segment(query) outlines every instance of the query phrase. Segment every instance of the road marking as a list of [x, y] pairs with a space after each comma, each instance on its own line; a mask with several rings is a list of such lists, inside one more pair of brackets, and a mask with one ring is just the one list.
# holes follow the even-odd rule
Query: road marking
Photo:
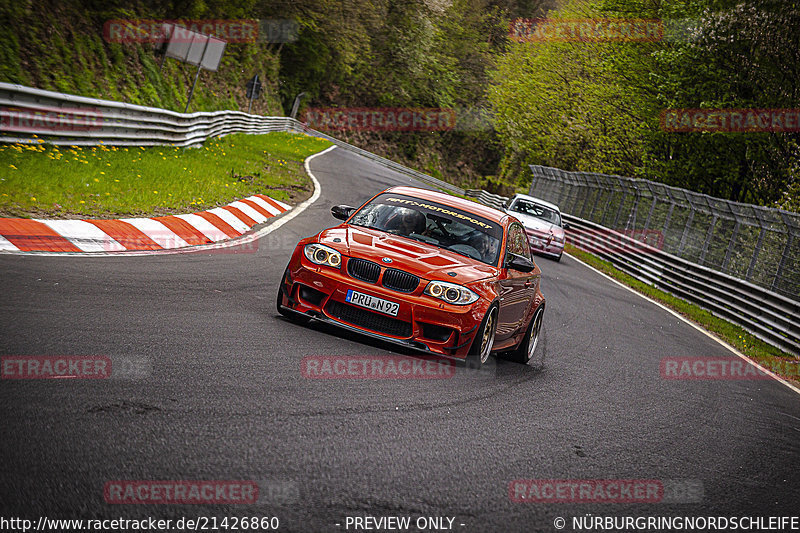
[[[27, 219], [0, 219], [0, 230], [4, 225], [9, 226], [7, 235], [25, 233], [24, 240], [54, 242], [48, 247], [52, 250], [61, 241], [60, 249], [71, 253], [35, 250], [26, 252], [18, 243], [11, 242], [7, 245], [0, 242], [0, 251], [10, 254], [86, 257], [143, 256], [166, 254], [191, 253], [239, 246], [253, 242], [276, 230], [303, 212], [321, 196], [321, 185], [310, 169], [309, 162], [316, 157], [323, 155], [335, 149], [335, 144], [322, 151], [307, 157], [304, 162], [304, 167], [314, 186], [312, 196], [294, 208], [284, 203], [264, 195], [255, 195], [245, 199], [255, 202], [269, 212], [278, 214], [285, 213], [270, 224], [248, 235], [242, 236], [227, 219], [230, 218], [235, 225], [240, 227], [244, 224], [229, 211], [223, 210], [222, 216], [216, 213], [217, 208], [207, 211], [175, 216], [191, 224], [211, 240], [220, 239], [219, 231], [231, 238], [223, 242], [180, 248], [157, 250], [131, 250], [115, 252], [83, 252], [68, 240], [59, 235], [47, 226]], [[42, 228], [37, 234], [29, 237], [28, 232], [22, 232], [12, 226], [26, 224], [35, 224]], [[214, 230], [196, 219], [200, 218], [215, 228]], [[130, 220], [151, 220], [149, 219], [122, 219], [130, 223]], [[12, 250], [10, 246], [16, 246], [20, 251]], [[251, 228], [245, 227], [246, 232]]]
[[159, 221], [148, 218], [126, 218], [121, 220], [132, 225], [144, 233], [163, 248], [172, 248], [178, 246], [188, 246], [187, 242]]
[[19, 248], [18, 248], [13, 244], [9, 241], [0, 235], [0, 250], [15, 251], [19, 251]]
[[275, 207], [271, 204], [267, 202], [263, 199], [257, 196], [253, 196], [248, 199], [257, 204], [270, 213], [274, 216], [280, 214], [282, 211]]
[[212, 241], [215, 242], [229, 238], [226, 234], [218, 228], [202, 217], [195, 214], [182, 214], [175, 216], [190, 224]]
[[249, 205], [241, 201], [237, 201], [232, 203], [227, 207], [233, 207], [238, 209], [255, 221], [257, 224], [265, 222], [268, 218]]
[[96, 226], [88, 222], [80, 220], [53, 220], [33, 219], [39, 222], [45, 224], [53, 230], [71, 242], [82, 251], [87, 252], [101, 252], [124, 251], [125, 247], [119, 243]]
[[230, 211], [219, 207], [208, 210], [207, 211], [218, 216], [241, 234], [245, 233], [249, 230], [249, 226], [246, 224], [239, 218]]
[[773, 372], [765, 368], [742, 353], [735, 348], [677, 312], [661, 303], [639, 292], [568, 253], [564, 252], [567, 256], [623, 288], [668, 312], [680, 320], [691, 326], [718, 343], [731, 352], [740, 358], [789, 388], [800, 395], [800, 388], [787, 381]]

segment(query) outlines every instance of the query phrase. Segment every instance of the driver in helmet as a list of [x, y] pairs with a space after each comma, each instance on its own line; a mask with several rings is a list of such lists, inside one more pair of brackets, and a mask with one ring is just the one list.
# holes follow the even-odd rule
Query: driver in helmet
[[483, 261], [489, 263], [493, 263], [496, 258], [497, 248], [497, 240], [484, 233], [479, 233], [470, 240], [469, 244], [479, 252]]
[[400, 235], [408, 235], [412, 233], [417, 233], [421, 234], [425, 228], [425, 216], [421, 213], [413, 209], [407, 208], [399, 208], [390, 222], [389, 227]]

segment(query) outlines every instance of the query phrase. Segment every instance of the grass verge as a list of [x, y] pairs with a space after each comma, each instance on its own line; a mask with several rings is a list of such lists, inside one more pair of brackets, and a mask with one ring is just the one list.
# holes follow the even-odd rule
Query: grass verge
[[757, 338], [739, 326], [715, 316], [710, 312], [664, 291], [642, 282], [619, 270], [610, 263], [594, 255], [567, 244], [565, 249], [568, 253], [646, 296], [661, 303], [695, 323], [721, 340], [731, 345], [753, 360], [796, 385], [800, 385], [800, 361], [793, 356]]
[[116, 147], [112, 146], [76, 147], [47, 145], [0, 145], [0, 217], [79, 218], [107, 218], [160, 215], [198, 211], [221, 205], [259, 192], [288, 203], [295, 203], [310, 196], [313, 187], [303, 168], [304, 158], [331, 146], [329, 141], [300, 134], [271, 133], [263, 135], [236, 134], [208, 140], [201, 147], [183, 148], [171, 146], [143, 147]]

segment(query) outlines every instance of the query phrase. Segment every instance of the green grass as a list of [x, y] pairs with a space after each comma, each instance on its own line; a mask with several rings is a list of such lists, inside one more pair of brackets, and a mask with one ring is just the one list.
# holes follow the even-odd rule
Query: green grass
[[303, 168], [303, 159], [331, 145], [328, 141], [299, 134], [272, 133], [264, 135], [239, 134], [208, 140], [202, 147], [182, 148], [171, 146], [147, 147], [75, 147], [46, 145], [0, 145], [0, 217], [107, 218], [193, 212], [224, 204], [259, 192], [290, 204], [311, 194], [312, 185]]
[[795, 357], [755, 337], [739, 326], [715, 316], [710, 312], [695, 305], [640, 281], [614, 267], [611, 263], [601, 259], [594, 255], [567, 244], [564, 251], [650, 298], [663, 304], [687, 318], [771, 371], [796, 384], [800, 384], [800, 361]]

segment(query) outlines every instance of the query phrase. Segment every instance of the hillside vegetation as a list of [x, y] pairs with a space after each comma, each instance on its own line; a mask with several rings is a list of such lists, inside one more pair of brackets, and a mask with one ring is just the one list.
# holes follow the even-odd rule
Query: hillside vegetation
[[[643, 177], [725, 198], [796, 210], [800, 205], [800, 145], [798, 132], [667, 132], [660, 125], [662, 111], [671, 108], [798, 108], [797, 68], [800, 63], [800, 6], [784, 0], [303, 0], [292, 1], [222, 0], [126, 1], [26, 0], [0, 3], [4, 32], [0, 32], [0, 81], [183, 111], [196, 68], [168, 58], [160, 70], [161, 56], [150, 43], [113, 43], [103, 38], [103, 24], [112, 19], [229, 19], [290, 20], [298, 26], [297, 40], [289, 42], [229, 43], [219, 72], [202, 72], [190, 110], [247, 109], [245, 82], [257, 73], [264, 82], [264, 94], [253, 106], [254, 114], [288, 114], [296, 95], [306, 92], [301, 111], [308, 107], [435, 108], [453, 109], [460, 118], [453, 130], [405, 132], [335, 131], [334, 135], [428, 173], [464, 186], [480, 186], [507, 193], [530, 182], [529, 164]], [[510, 22], [520, 17], [656, 19], [681, 23], [684, 32], [648, 42], [515, 42], [509, 38]]]

